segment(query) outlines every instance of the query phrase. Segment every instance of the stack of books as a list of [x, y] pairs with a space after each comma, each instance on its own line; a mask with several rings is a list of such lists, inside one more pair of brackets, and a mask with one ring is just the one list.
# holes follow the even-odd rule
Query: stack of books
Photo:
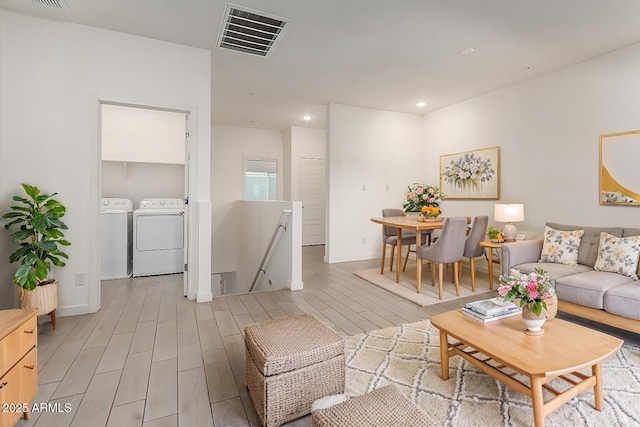
[[512, 302], [503, 301], [499, 298], [493, 298], [485, 300], [477, 301], [465, 304], [462, 310], [464, 315], [466, 315], [474, 319], [485, 323], [520, 314], [522, 313], [521, 309]]

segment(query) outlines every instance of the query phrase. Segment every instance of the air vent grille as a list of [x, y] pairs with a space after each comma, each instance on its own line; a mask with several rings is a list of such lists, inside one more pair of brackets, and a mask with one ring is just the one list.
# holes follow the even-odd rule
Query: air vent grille
[[227, 4], [227, 6], [218, 42], [218, 46], [222, 48], [234, 50], [241, 52], [265, 57], [269, 55], [281, 37], [290, 22], [288, 19], [270, 15], [250, 9], [244, 9], [232, 4]]
[[55, 8], [61, 10], [68, 11], [72, 10], [71, 9], [68, 4], [65, 0], [27, 0], [31, 3], [38, 4], [43, 6]]

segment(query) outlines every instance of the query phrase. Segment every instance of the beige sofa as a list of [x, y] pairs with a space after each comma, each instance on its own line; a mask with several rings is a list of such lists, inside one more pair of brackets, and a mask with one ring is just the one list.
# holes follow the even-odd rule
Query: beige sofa
[[567, 265], [544, 262], [539, 262], [543, 244], [543, 240], [534, 240], [502, 244], [502, 274], [509, 274], [510, 269], [517, 269], [524, 273], [529, 273], [539, 267], [548, 272], [556, 281], [559, 304], [559, 310], [640, 334], [640, 281], [621, 274], [594, 270], [600, 239], [600, 231], [619, 237], [623, 237], [640, 235], [640, 228], [604, 227], [586, 227], [551, 223], [547, 223], [548, 227], [561, 231], [584, 230], [578, 251], [578, 265]]

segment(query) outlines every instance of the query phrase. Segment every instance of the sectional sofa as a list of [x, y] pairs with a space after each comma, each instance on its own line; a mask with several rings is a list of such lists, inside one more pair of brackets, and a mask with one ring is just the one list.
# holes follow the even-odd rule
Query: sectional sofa
[[[633, 248], [626, 253], [615, 244], [613, 248], [607, 242], [632, 242], [637, 239], [631, 236], [640, 236], [640, 228], [606, 227], [587, 227], [550, 223], [546, 223], [545, 240], [534, 240], [502, 244], [502, 274], [508, 275], [512, 268], [528, 274], [538, 267], [548, 272], [556, 281], [559, 304], [559, 310], [640, 334], [640, 285], [638, 265], [638, 253]], [[580, 229], [585, 231], [574, 248], [577, 252], [577, 262], [574, 266], [555, 262], [549, 262], [548, 258], [540, 262], [544, 244], [549, 244], [548, 229], [564, 232], [573, 232], [578, 235]], [[616, 250], [619, 256], [623, 256], [627, 265], [626, 271], [618, 266], [613, 265], [604, 269], [614, 271], [597, 271], [594, 266], [600, 269], [610, 258], [606, 250]], [[603, 235], [610, 240], [601, 242], [601, 233], [606, 233], [617, 238]], [[598, 261], [599, 248], [602, 257]]]

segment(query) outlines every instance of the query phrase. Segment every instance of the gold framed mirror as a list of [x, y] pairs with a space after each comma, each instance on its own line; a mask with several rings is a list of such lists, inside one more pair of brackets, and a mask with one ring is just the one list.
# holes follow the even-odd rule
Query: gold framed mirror
[[600, 205], [640, 205], [640, 175], [637, 171], [637, 162], [632, 160], [640, 158], [640, 130], [600, 135]]

